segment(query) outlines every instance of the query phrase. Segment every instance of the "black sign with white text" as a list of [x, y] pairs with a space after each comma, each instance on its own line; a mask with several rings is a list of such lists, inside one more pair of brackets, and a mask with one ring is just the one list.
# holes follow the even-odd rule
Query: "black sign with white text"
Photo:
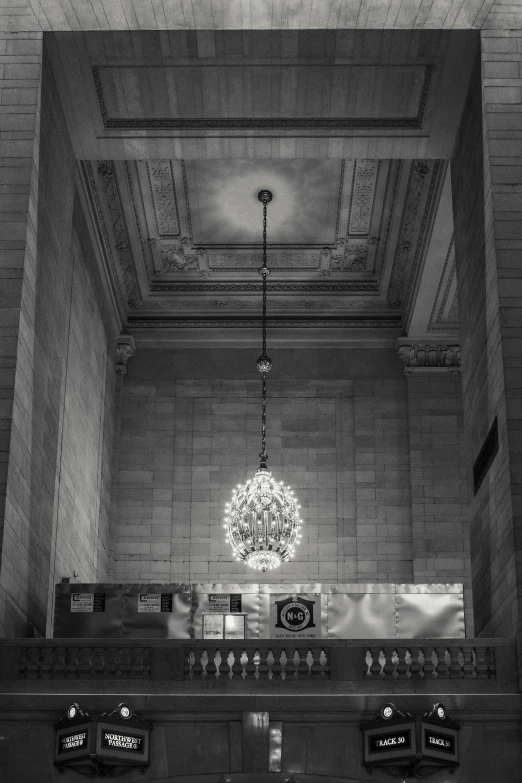
[[454, 755], [456, 751], [456, 737], [448, 734], [442, 734], [435, 732], [430, 729], [424, 728], [424, 741], [426, 750], [433, 750], [447, 754]]
[[370, 753], [383, 753], [392, 751], [409, 750], [411, 747], [411, 730], [390, 732], [386, 734], [380, 734], [369, 737], [369, 747]]
[[143, 736], [139, 736], [126, 732], [119, 733], [119, 732], [102, 729], [101, 742], [101, 747], [117, 751], [133, 752], [141, 754], [144, 752], [143, 743]]
[[76, 751], [80, 749], [88, 747], [88, 730], [84, 730], [62, 734], [58, 739], [58, 754]]

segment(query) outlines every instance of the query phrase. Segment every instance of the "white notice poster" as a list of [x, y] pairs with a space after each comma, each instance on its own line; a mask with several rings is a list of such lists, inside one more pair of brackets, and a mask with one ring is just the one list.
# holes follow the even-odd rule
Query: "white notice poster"
[[138, 613], [161, 613], [161, 594], [143, 594], [139, 595], [138, 606]]
[[71, 612], [94, 612], [94, 593], [89, 593], [85, 594], [81, 593], [71, 593]]

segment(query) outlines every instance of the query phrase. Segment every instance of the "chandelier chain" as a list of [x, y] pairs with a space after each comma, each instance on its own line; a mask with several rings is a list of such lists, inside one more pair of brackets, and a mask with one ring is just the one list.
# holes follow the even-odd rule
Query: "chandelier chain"
[[[262, 357], [266, 360], [266, 341], [267, 329], [266, 325], [267, 295], [267, 279], [269, 272], [267, 265], [267, 201], [263, 199], [263, 252], [262, 267], [260, 271], [262, 278]], [[266, 466], [268, 458], [266, 450], [266, 388], [267, 372], [265, 370], [261, 372], [262, 384], [262, 419], [261, 436], [262, 446], [260, 455], [261, 463]]]

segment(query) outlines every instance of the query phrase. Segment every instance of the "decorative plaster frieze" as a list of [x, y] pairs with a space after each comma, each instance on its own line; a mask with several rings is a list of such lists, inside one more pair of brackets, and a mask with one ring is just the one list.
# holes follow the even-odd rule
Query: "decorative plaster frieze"
[[[407, 302], [411, 285], [424, 243], [424, 237], [428, 222], [435, 188], [440, 168], [440, 161], [432, 162], [427, 162], [423, 160], [417, 160], [413, 163], [408, 194], [402, 220], [400, 237], [397, 246], [387, 299], [390, 307], [399, 308]], [[420, 229], [418, 217], [424, 204], [424, 209]], [[423, 196], [427, 186], [429, 188], [427, 196]], [[410, 285], [405, 285], [409, 276]]]
[[369, 250], [370, 246], [377, 243], [378, 238], [374, 237], [365, 242], [354, 244], [349, 242], [347, 238], [339, 238], [333, 248], [325, 247], [320, 254], [320, 277], [327, 277], [331, 275], [331, 272], [351, 272], [368, 273], [368, 264]]
[[176, 236], [180, 234], [177, 203], [171, 161], [164, 159], [147, 161], [146, 165], [153, 208], [154, 218], [158, 235]]
[[116, 340], [116, 369], [118, 374], [124, 376], [127, 372], [127, 361], [135, 354], [135, 343], [133, 337], [129, 335], [119, 335]]
[[379, 169], [379, 161], [370, 159], [366, 160], [362, 159], [357, 161], [355, 165], [348, 233], [351, 235], [366, 235], [369, 233]]
[[202, 277], [208, 277], [210, 274], [207, 251], [202, 248], [195, 248], [187, 237], [183, 237], [179, 243], [174, 244], [161, 242], [156, 238], [149, 238], [149, 245], [158, 249], [163, 271], [168, 272], [196, 272]]
[[112, 161], [98, 161], [97, 168], [103, 190], [112, 228], [115, 248], [118, 254], [119, 263], [126, 290], [128, 307], [137, 308], [142, 302], [137, 282], [130, 242], [122, 208], [114, 171], [114, 167]]
[[404, 373], [409, 374], [419, 372], [447, 372], [457, 375], [461, 373], [460, 350], [460, 344], [438, 344], [426, 342], [411, 342], [406, 339], [398, 341], [397, 350], [398, 354], [404, 365]]

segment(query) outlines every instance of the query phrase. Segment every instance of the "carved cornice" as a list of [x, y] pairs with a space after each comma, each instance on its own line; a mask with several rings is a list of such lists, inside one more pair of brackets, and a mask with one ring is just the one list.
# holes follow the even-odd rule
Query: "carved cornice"
[[[314, 283], [276, 283], [271, 281], [268, 286], [269, 291], [282, 292], [316, 293], [329, 292], [341, 293], [348, 292], [357, 292], [376, 293], [380, 290], [378, 283], [374, 281], [357, 281], [346, 283], [324, 283], [320, 282]], [[223, 282], [219, 283], [177, 282], [150, 283], [150, 291], [154, 293], [189, 292], [260, 292], [260, 283], [247, 283]]]
[[171, 160], [161, 159], [148, 161], [145, 163], [153, 209], [155, 226], [158, 236], [179, 236], [180, 232], [179, 223], [179, 216]]
[[[269, 319], [268, 325], [270, 329], [279, 328], [309, 329], [320, 328], [334, 328], [351, 329], [402, 328], [401, 318], [373, 318], [368, 320], [354, 319], [298, 319], [292, 320], [288, 319]], [[129, 323], [129, 329], [161, 329], [165, 328], [206, 329], [222, 328], [253, 329], [260, 329], [262, 325], [261, 319], [257, 320], [251, 319], [224, 320], [207, 319], [187, 320], [183, 319], [171, 320], [151, 320], [136, 318], [132, 318]]]
[[118, 374], [124, 376], [127, 372], [127, 361], [135, 354], [135, 343], [133, 337], [129, 335], [119, 335], [116, 340], [116, 369]]
[[456, 343], [446, 344], [423, 342], [413, 342], [406, 339], [398, 341], [397, 352], [404, 365], [404, 374], [410, 374], [420, 372], [448, 372], [457, 376], [461, 372], [460, 351], [460, 345]]

